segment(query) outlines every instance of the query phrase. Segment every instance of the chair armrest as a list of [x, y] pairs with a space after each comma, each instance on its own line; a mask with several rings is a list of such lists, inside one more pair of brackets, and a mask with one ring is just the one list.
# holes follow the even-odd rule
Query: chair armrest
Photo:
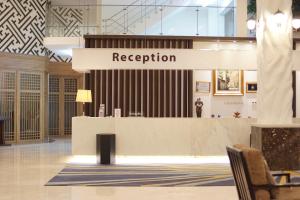
[[290, 188], [295, 187], [300, 187], [300, 183], [286, 183], [288, 184], [279, 185], [275, 185], [274, 188], [288, 188], [286, 187]]
[[272, 176], [282, 176], [280, 177], [285, 176], [287, 180], [287, 183], [290, 183], [291, 182], [290, 173], [273, 173]]

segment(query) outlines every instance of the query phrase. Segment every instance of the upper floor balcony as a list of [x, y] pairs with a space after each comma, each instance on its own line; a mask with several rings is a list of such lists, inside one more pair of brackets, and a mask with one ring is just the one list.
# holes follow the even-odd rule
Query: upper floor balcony
[[[129, 1], [114, 1], [115, 3], [108, 1], [102, 1], [102, 4], [76, 5], [48, 5], [46, 32], [46, 37], [80, 37], [86, 34], [103, 34], [116, 35], [120, 34], [135, 35], [173, 35], [196, 36], [236, 36], [238, 27], [237, 0], [145, 0], [136, 0], [126, 5], [121, 4]], [[245, 18], [247, 17], [247, 11], [245, 11]], [[108, 2], [111, 4], [104, 4]]]

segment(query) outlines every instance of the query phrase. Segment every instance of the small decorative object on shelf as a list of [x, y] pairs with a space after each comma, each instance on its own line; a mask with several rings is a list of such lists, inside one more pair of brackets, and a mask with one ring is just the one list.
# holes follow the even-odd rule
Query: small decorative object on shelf
[[121, 109], [117, 108], [115, 109], [114, 110], [114, 117], [121, 117]]
[[213, 114], [212, 113], [211, 118], [215, 118], [215, 115]]
[[233, 117], [236, 118], [241, 118], [241, 113], [237, 112], [234, 112], [234, 113]]
[[217, 117], [220, 118], [221, 118], [221, 115], [218, 114]]
[[99, 111], [99, 117], [105, 117], [105, 104], [100, 104]]
[[202, 116], [202, 108], [204, 104], [203, 103], [201, 100], [201, 98], [197, 98], [196, 102], [195, 100], [196, 114], [198, 118], [201, 118]]

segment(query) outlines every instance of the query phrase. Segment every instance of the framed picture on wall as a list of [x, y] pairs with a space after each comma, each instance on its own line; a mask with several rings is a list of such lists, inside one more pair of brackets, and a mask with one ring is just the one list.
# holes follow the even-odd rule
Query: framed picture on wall
[[246, 85], [246, 93], [256, 93], [257, 91], [257, 83], [255, 82], [247, 82]]
[[210, 93], [210, 82], [202, 81], [196, 81], [195, 92], [198, 93]]
[[243, 70], [214, 70], [213, 73], [213, 95], [236, 95], [236, 96], [240, 95], [244, 95], [244, 74]]

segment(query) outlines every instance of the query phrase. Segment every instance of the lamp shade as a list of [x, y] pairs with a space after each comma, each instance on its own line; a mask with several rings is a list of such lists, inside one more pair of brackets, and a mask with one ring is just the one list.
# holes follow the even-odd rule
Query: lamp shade
[[80, 102], [84, 103], [88, 102], [92, 102], [92, 99], [91, 90], [79, 90], [77, 91], [76, 102]]
[[247, 28], [250, 30], [254, 30], [256, 27], [256, 21], [253, 19], [249, 19], [247, 22]]
[[293, 19], [292, 24], [293, 28], [295, 29], [299, 29], [300, 27], [300, 19]]

